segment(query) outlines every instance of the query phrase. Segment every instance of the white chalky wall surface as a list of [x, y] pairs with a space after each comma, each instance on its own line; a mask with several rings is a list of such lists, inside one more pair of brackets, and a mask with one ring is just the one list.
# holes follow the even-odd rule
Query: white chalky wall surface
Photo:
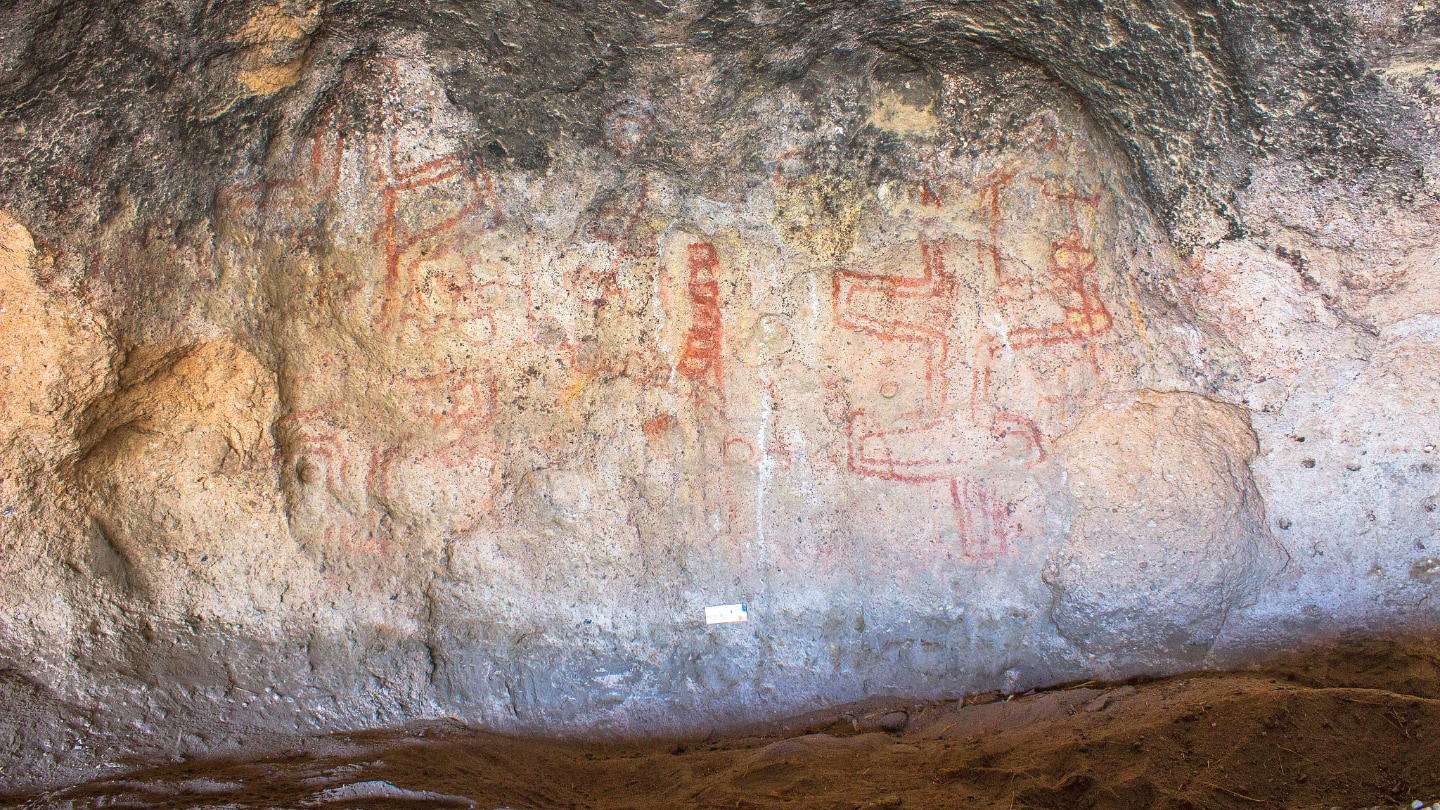
[[[625, 735], [691, 732], [880, 693], [922, 697], [1204, 666], [1352, 627], [1428, 626], [1440, 573], [1440, 325], [1431, 66], [1401, 47], [1435, 22], [1422, 6], [1357, 5], [1341, 14], [1372, 67], [1365, 100], [1387, 113], [1388, 145], [1414, 169], [1398, 188], [1379, 167], [1321, 177], [1293, 151], [1251, 152], [1246, 170], [1204, 138], [1175, 140], [1170, 164], [1150, 139], [1180, 113], [1120, 114], [1128, 89], [1073, 78], [1074, 55], [1045, 47], [921, 64], [859, 39], [768, 52], [765, 71], [748, 76], [697, 9], [639, 22], [625, 67], [532, 97], [486, 90], [475, 78], [524, 74], [525, 46], [490, 58], [402, 19], [381, 33], [292, 2], [210, 21], [219, 50], [188, 85], [183, 145], [219, 150], [196, 190], [171, 194], [85, 175], [79, 134], [44, 153], [61, 168], [8, 181], [0, 256], [0, 529], [4, 535], [0, 661], [6, 786], [28, 786], [101, 766], [123, 754], [191, 754], [242, 743], [266, 732], [309, 732], [449, 715], [490, 729]], [[31, 5], [33, 43], [5, 63], [6, 98], [32, 97], [25, 61], [67, 25]], [[564, 125], [536, 143], [513, 104], [550, 105]], [[1198, 80], [1201, 106], [1240, 121], [1234, 86]], [[39, 136], [15, 118], [7, 144], [39, 156]], [[707, 622], [707, 607], [744, 604], [744, 621]], [[1207, 55], [1212, 22], [1183, 18]], [[1284, 94], [1268, 85], [1247, 90], [1279, 110]], [[975, 48], [998, 44], [973, 20]]]

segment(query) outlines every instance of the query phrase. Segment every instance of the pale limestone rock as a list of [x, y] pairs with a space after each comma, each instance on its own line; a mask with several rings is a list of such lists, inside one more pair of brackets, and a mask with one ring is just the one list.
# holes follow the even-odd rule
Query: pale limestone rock
[[34, 445], [38, 452], [56, 452], [56, 437], [64, 431], [76, 405], [95, 395], [95, 388], [105, 373], [109, 355], [99, 333], [104, 326], [91, 313], [43, 288], [36, 279], [40, 261], [31, 237], [24, 227], [7, 215], [0, 212], [0, 301], [5, 327], [0, 333], [0, 446], [17, 442]]
[[[58, 14], [43, 0], [19, 0], [0, 40], [0, 187], [19, 224], [0, 223], [0, 597], [0, 681], [13, 734], [0, 766], [43, 780], [117, 756], [211, 752], [248, 734], [329, 730], [446, 715], [495, 729], [633, 734], [690, 731], [878, 693], [930, 696], [1195, 665], [1359, 623], [1432, 622], [1436, 481], [1436, 82], [1423, 10], [1388, 0], [1279, 10], [1246, 0], [1207, 10], [1180, 2], [809, 3], [802, 15], [773, 4], [548, 4], [546, 25], [501, 4], [146, 3]], [[704, 606], [748, 602], [745, 625], [705, 626]]]
[[1244, 410], [1193, 394], [1144, 392], [1093, 410], [1056, 445], [1073, 508], [1068, 537], [1047, 564], [1046, 580], [1055, 594], [1051, 615], [1061, 633], [1088, 654], [1108, 656], [1122, 668], [1139, 656], [1159, 655], [1193, 666], [1209, 652], [1230, 612], [1252, 601], [1269, 574], [1276, 573], [1281, 552], [1266, 529], [1264, 505], [1248, 467], [1258, 448]]
[[[85, 492], [93, 548], [110, 551], [111, 576], [125, 589], [135, 588], [153, 603], [230, 621], [249, 621], [257, 614], [279, 609], [279, 594], [294, 585], [298, 594], [307, 581], [293, 567], [296, 549], [280, 519], [275, 482], [278, 466], [271, 426], [279, 415], [273, 375], [241, 347], [223, 340], [178, 347], [138, 347], [128, 352], [110, 391], [90, 403], [78, 439], [81, 446], [71, 474]], [[274, 566], [290, 557], [283, 569]]]

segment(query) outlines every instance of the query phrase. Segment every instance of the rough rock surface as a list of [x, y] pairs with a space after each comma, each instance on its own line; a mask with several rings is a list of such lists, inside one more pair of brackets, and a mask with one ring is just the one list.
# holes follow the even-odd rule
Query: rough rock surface
[[[303, 732], [450, 715], [490, 729], [624, 735], [697, 730], [880, 693], [922, 697], [1216, 663], [1346, 627], [1433, 624], [1440, 427], [1437, 271], [1439, 11], [1427, 3], [1314, 0], [1277, 9], [1253, 2], [707, 3], [71, 2], [27, 0], [0, 11], [0, 343], [1, 689], [7, 787], [59, 779], [127, 757], [207, 752], [275, 731]], [[746, 602], [749, 623], [705, 626], [704, 606]]]
[[1264, 507], [1248, 467], [1258, 449], [1244, 409], [1192, 394], [1143, 392], [1096, 409], [1056, 443], [1069, 474], [1067, 485], [1073, 501], [1070, 534], [1050, 562], [1046, 577], [1055, 594], [1052, 618], [1061, 634], [1089, 654], [1109, 654], [1118, 668], [1162, 652], [1199, 665], [1211, 648], [1228, 615], [1283, 565], [1268, 535]]

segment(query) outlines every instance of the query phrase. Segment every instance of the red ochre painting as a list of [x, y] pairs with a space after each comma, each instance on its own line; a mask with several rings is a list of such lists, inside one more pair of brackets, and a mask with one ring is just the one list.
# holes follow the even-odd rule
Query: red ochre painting
[[[722, 515], [726, 533], [764, 532], [765, 509], [738, 506], [736, 492], [787, 486], [785, 480], [834, 474], [924, 493], [949, 512], [940, 525], [966, 559], [1008, 555], [1024, 542], [1026, 513], [991, 473], [1000, 466], [1027, 468], [1046, 459], [1043, 427], [1067, 401], [1065, 382], [1080, 362], [1102, 377], [1103, 338], [1113, 330], [1093, 234], [1103, 200], [1102, 184], [1057, 171], [1057, 138], [990, 171], [939, 169], [907, 184], [908, 208], [875, 210], [876, 189], [853, 187], [855, 211], [900, 223], [879, 243], [827, 262], [766, 246], [755, 228], [699, 226], [654, 167], [628, 169], [574, 206], [572, 231], [529, 236], [528, 209], [500, 199], [498, 179], [475, 153], [407, 138], [402, 104], [391, 100], [378, 126], [337, 107], [325, 112], [281, 178], [225, 189], [216, 204], [249, 238], [344, 255], [292, 273], [285, 285], [313, 305], [294, 314], [321, 354], [296, 358], [281, 400], [291, 413], [280, 423], [291, 465], [338, 501], [323, 542], [389, 548], [397, 530], [386, 516], [405, 512], [407, 478], [450, 489], [442, 532], [465, 532], [483, 523], [516, 453], [542, 459], [559, 451], [583, 422], [600, 443], [630, 427], [643, 439], [637, 452], [678, 464], [674, 474], [694, 477], [698, 512]], [[760, 319], [770, 317], [786, 341], [810, 340], [797, 354], [855, 359], [845, 380], [786, 376], [756, 345]], [[805, 328], [760, 276], [782, 266], [828, 283], [824, 328]], [[655, 123], [643, 106], [629, 105], [604, 119], [610, 160], [628, 167], [647, 154]], [[394, 412], [390, 424], [353, 425], [343, 419], [352, 381], [379, 374]], [[606, 387], [623, 382], [643, 402], [629, 423], [594, 421]], [[541, 429], [527, 439], [510, 405], [521, 387], [565, 429]], [[803, 386], [823, 388], [827, 421], [801, 419], [786, 410], [814, 399]], [[404, 71], [395, 60], [372, 59], [363, 67], [398, 88]], [[843, 508], [832, 492], [780, 506], [781, 511]], [[341, 219], [330, 218], [333, 201], [360, 194], [370, 202]], [[805, 173], [776, 178], [787, 194], [804, 192]], [[364, 350], [345, 346], [333, 323], [357, 331]], [[579, 474], [601, 480], [615, 471], [582, 466]], [[781, 157], [799, 166], [805, 159], [793, 148]], [[1030, 384], [1012, 382], [1022, 367]]]
[[[1113, 322], [1100, 294], [1095, 255], [1081, 227], [1080, 207], [1096, 208], [1100, 195], [1053, 189], [1044, 178], [1031, 177], [1047, 201], [1061, 206], [1071, 227], [1052, 238], [1045, 273], [1021, 276], [1010, 269], [1001, 229], [1007, 190], [1015, 174], [996, 172], [978, 187], [979, 207], [986, 215], [985, 237], [975, 241], [973, 254], [958, 240], [943, 235], [943, 228], [921, 224], [909, 266], [881, 274], [843, 265], [833, 273], [832, 306], [837, 326], [889, 343], [900, 344], [922, 387], [911, 410], [878, 418], [865, 407], [854, 407], [847, 416], [847, 467], [852, 473], [908, 485], [938, 486], [947, 491], [963, 553], [974, 558], [1006, 554], [1024, 529], [1015, 517], [1016, 505], [996, 495], [976, 474], [986, 466], [1021, 450], [1031, 463], [1043, 460], [1044, 452], [1035, 414], [1005, 409], [993, 397], [992, 376], [1018, 351], [1041, 352], [1061, 342], [1082, 345], [1098, 371], [1092, 339], [1108, 330]], [[1064, 314], [1058, 319], [1009, 330], [1002, 344], [990, 333], [957, 325], [956, 308], [978, 304], [982, 313], [1026, 311], [1038, 297]], [[942, 202], [930, 180], [919, 184], [921, 204], [939, 208]], [[898, 393], [895, 381], [872, 381], [881, 397], [888, 400]], [[975, 255], [977, 272], [960, 275], [954, 259]], [[956, 381], [968, 381], [968, 391], [958, 392]]]

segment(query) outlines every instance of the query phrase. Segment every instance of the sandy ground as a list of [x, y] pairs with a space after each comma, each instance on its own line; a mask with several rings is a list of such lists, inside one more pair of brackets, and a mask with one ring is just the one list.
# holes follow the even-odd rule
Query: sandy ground
[[1440, 800], [1440, 640], [1409, 640], [1356, 644], [1292, 655], [1253, 671], [1201, 674], [1118, 684], [1077, 684], [1006, 698], [993, 693], [945, 703], [869, 702], [702, 740], [612, 744], [587, 744], [511, 739], [442, 723], [310, 740], [274, 754], [163, 765], [4, 804], [11, 807], [496, 808], [1258, 808], [1404, 807]]

